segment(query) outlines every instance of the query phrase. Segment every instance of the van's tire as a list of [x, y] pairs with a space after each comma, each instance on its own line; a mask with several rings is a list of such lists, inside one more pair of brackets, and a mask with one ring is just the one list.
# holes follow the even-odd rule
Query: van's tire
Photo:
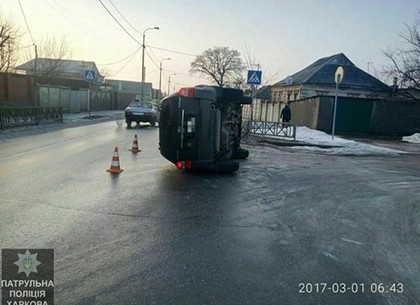
[[249, 155], [249, 151], [245, 149], [241, 149], [241, 148], [237, 150], [233, 153], [232, 158], [233, 159], [246, 159]]
[[131, 128], [131, 123], [133, 122], [129, 121], [126, 121], [127, 127], [127, 128]]

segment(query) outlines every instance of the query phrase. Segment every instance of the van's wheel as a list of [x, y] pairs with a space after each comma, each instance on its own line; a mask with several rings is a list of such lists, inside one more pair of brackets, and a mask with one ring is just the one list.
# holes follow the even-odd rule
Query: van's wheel
[[127, 127], [127, 128], [131, 128], [131, 121], [126, 121]]

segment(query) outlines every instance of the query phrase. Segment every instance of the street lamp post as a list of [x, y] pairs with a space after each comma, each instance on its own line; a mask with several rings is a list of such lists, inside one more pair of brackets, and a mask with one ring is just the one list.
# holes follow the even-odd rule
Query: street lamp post
[[162, 70], [162, 62], [165, 60], [169, 60], [172, 58], [165, 58], [161, 60], [160, 63], [160, 68], [159, 83], [159, 101], [160, 101], [162, 97], [161, 86]]
[[172, 75], [176, 75], [175, 72], [174, 74], [170, 74], [168, 78], [168, 96], [170, 93], [170, 85], [171, 81], [170, 78]]
[[144, 94], [145, 73], [144, 59], [145, 51], [145, 35], [146, 31], [156, 29], [154, 30], [159, 30], [159, 27], [155, 26], [157, 27], [147, 28], [143, 31], [142, 52], [142, 72], [141, 89], [141, 100], [143, 100]]
[[335, 74], [335, 81], [336, 85], [335, 94], [333, 113], [332, 130], [332, 140], [334, 140], [335, 129], [336, 121], [337, 104], [338, 94], [338, 87], [342, 80], [344, 76], [344, 71], [343, 67], [339, 66], [336, 71]]

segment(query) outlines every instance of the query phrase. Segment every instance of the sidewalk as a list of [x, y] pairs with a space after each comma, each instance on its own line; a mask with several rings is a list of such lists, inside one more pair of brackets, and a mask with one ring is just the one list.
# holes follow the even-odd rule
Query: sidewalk
[[94, 124], [107, 121], [116, 120], [122, 125], [124, 121], [124, 110], [107, 110], [105, 111], [91, 111], [90, 116], [88, 112], [74, 113], [63, 113], [63, 122], [45, 123], [44, 124], [19, 126], [0, 129], [0, 142], [3, 141], [23, 136], [28, 136], [45, 133], [55, 130], [86, 125]]
[[64, 113], [63, 116], [63, 123], [82, 122], [80, 123], [85, 122], [100, 120], [117, 120], [115, 119], [123, 120], [124, 118], [124, 111], [122, 110], [106, 110], [102, 111], [94, 111], [88, 112], [74, 113]]

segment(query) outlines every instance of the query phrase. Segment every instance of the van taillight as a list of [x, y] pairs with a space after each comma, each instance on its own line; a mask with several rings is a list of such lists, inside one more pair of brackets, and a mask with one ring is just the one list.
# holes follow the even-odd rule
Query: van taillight
[[184, 87], [186, 88], [181, 88], [178, 92], [178, 96], [183, 97], [194, 97], [195, 93], [195, 88], [191, 87]]
[[177, 161], [176, 164], [175, 164], [178, 169], [186, 169], [190, 170], [192, 166], [192, 162], [190, 161]]

